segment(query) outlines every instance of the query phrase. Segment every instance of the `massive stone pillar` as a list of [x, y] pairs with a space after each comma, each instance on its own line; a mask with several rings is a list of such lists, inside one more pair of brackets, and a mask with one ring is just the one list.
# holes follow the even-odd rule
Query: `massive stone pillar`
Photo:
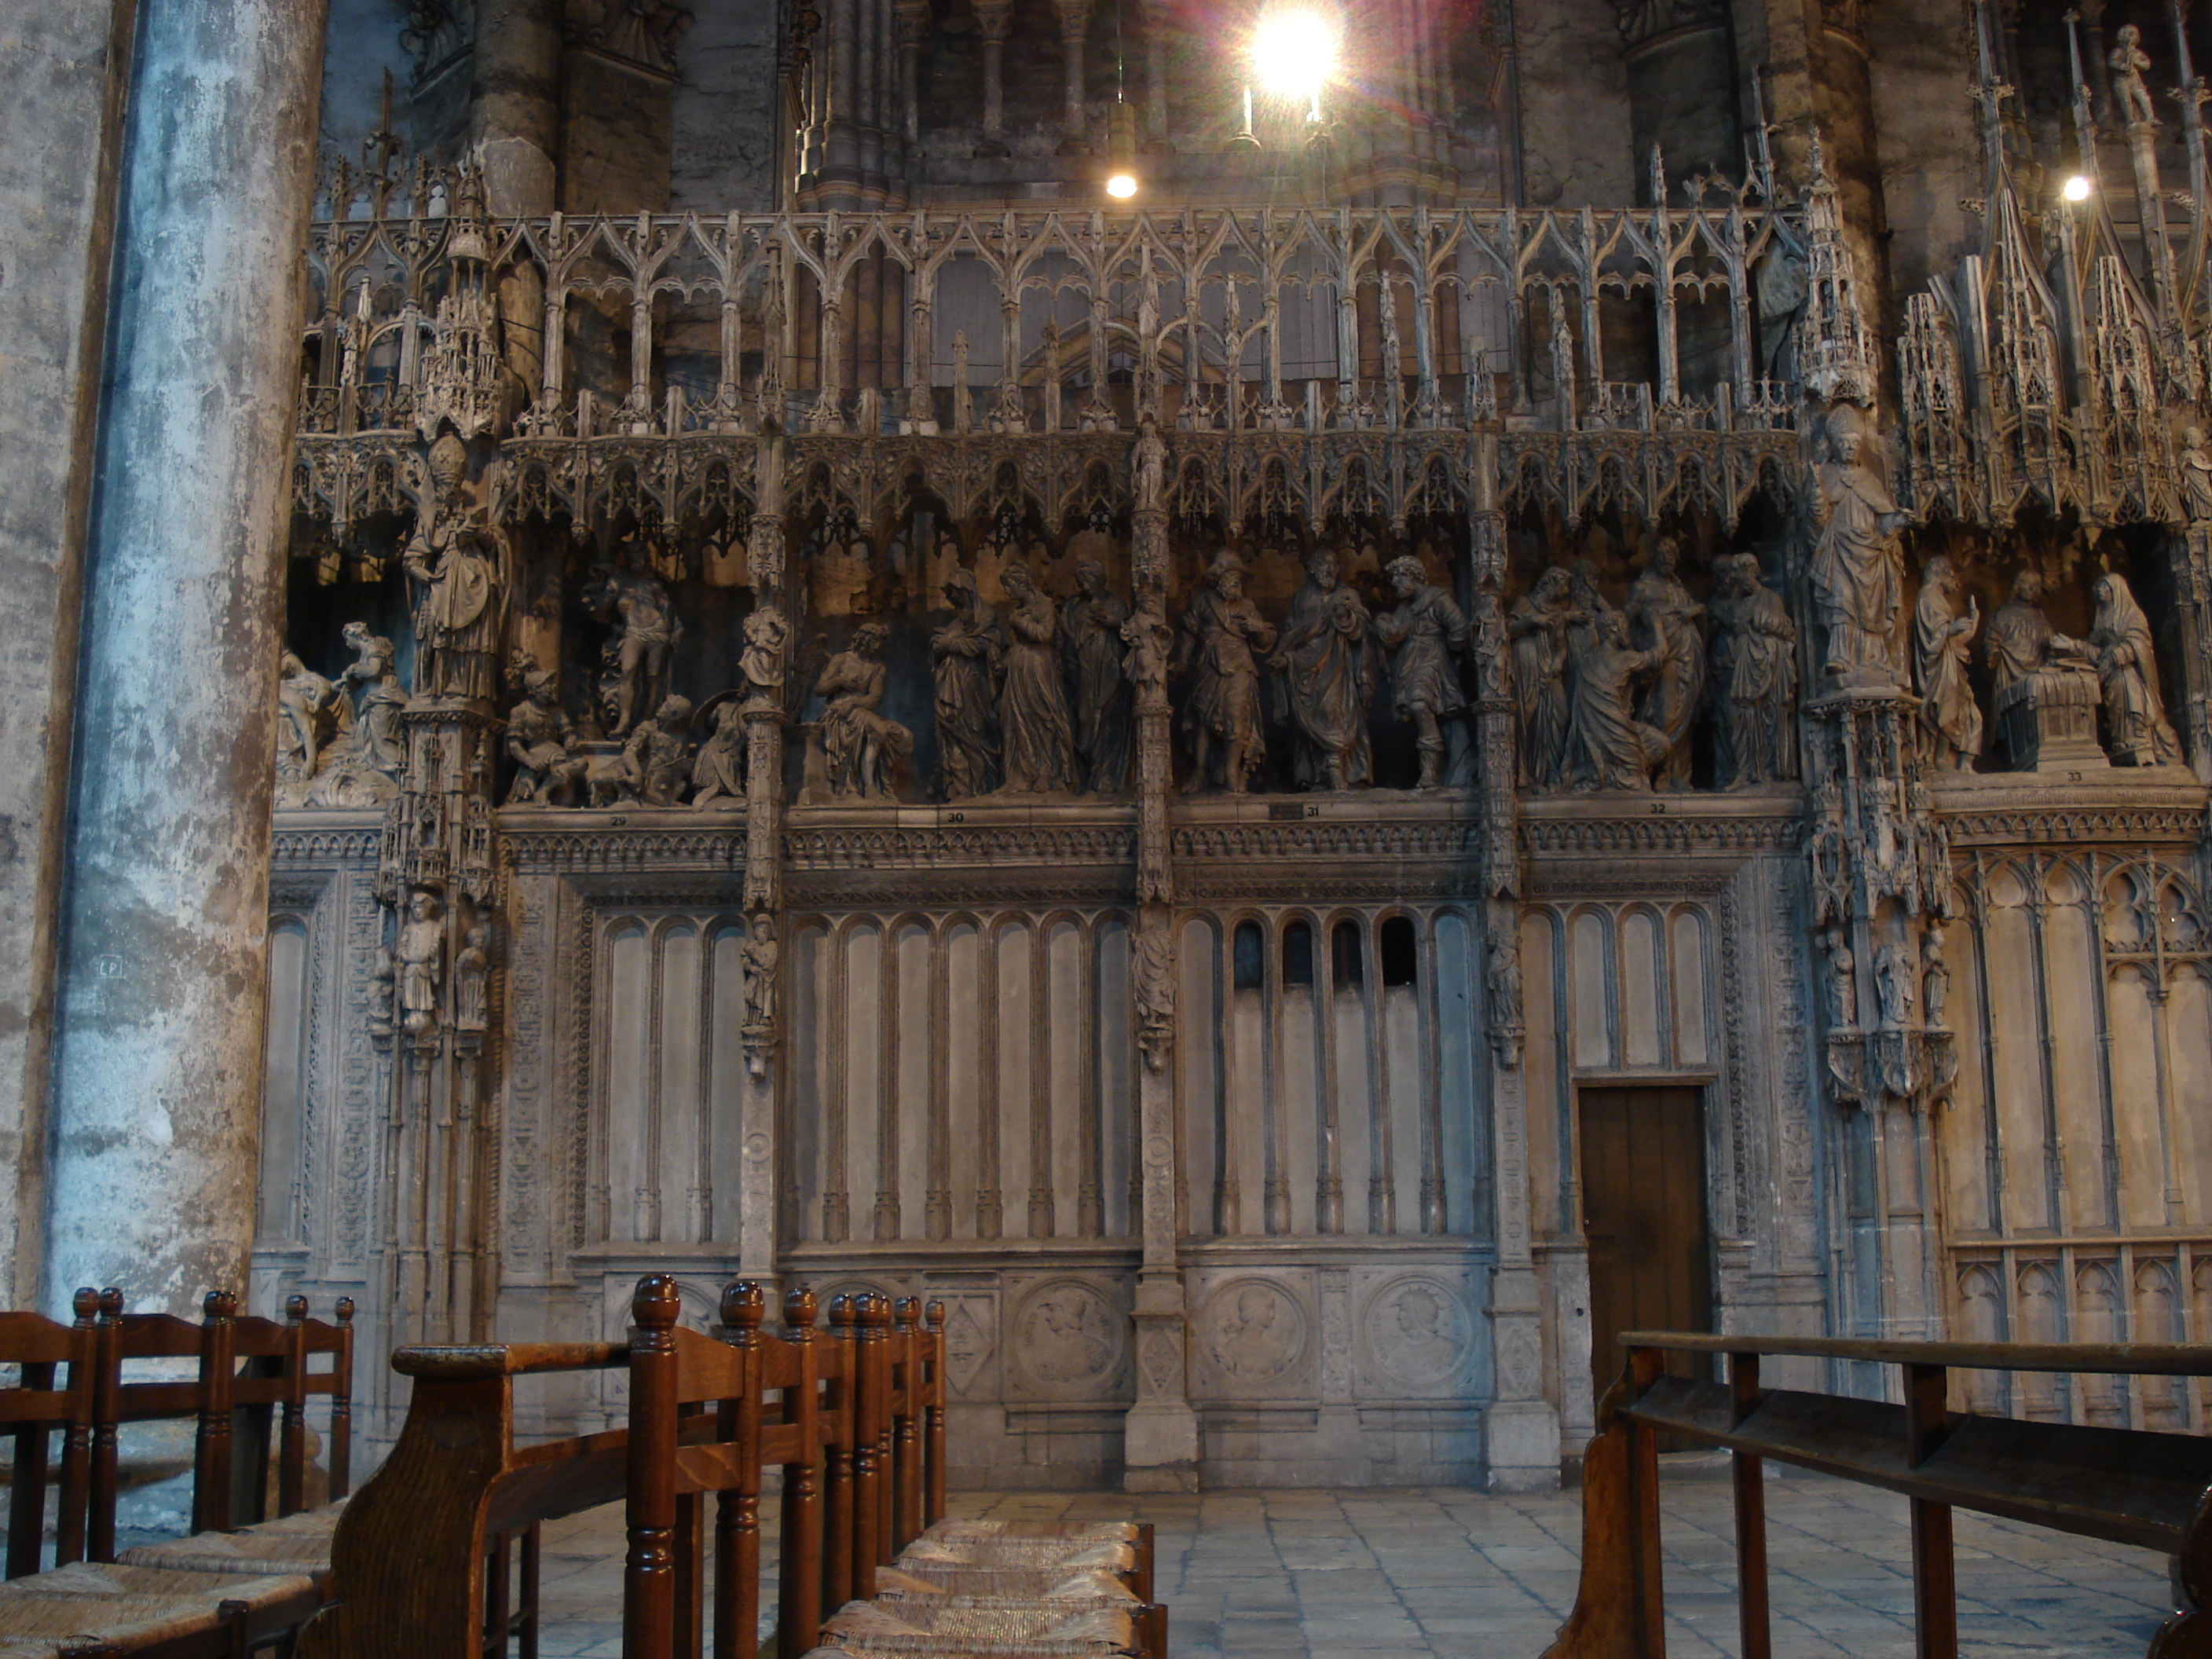
[[264, 1038], [264, 957], [274, 699], [306, 233], [311, 203], [326, 0], [149, 0], [143, 5], [122, 168], [117, 274], [88, 541], [81, 676], [64, 880], [45, 1300], [58, 1305], [76, 1284], [120, 1282], [134, 1304], [185, 1311], [210, 1285], [244, 1286], [253, 1221]]
[[[560, 147], [562, 10], [558, 0], [477, 0], [477, 27], [470, 117], [471, 155], [483, 168], [489, 207], [495, 216], [545, 216], [556, 210]], [[544, 384], [544, 284], [537, 268], [526, 264], [501, 270], [497, 286], [506, 360], [524, 401], [537, 399]]]

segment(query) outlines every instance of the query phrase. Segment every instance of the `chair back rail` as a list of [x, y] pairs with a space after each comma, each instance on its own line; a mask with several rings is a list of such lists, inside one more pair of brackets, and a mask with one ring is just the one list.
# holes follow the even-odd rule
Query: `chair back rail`
[[[1923, 1659], [1954, 1659], [1958, 1648], [1951, 1512], [1959, 1506], [2073, 1534], [2157, 1549], [2177, 1558], [2175, 1581], [2186, 1601], [2154, 1638], [2149, 1652], [2164, 1659], [2212, 1649], [2212, 1444], [2199, 1437], [1990, 1417], [1949, 1409], [1949, 1374], [1954, 1369], [2212, 1376], [2212, 1346], [1922, 1343], [1629, 1332], [1621, 1337], [1627, 1364], [1600, 1407], [1600, 1431], [1584, 1454], [1584, 1559], [1576, 1606], [1545, 1659], [1662, 1659], [1664, 1650], [1656, 1450], [1661, 1434], [1729, 1450], [1733, 1462], [1742, 1652], [1747, 1659], [1770, 1656], [1762, 1462], [1767, 1457], [1898, 1492], [1909, 1499], [1917, 1650]], [[1898, 1366], [1896, 1401], [1762, 1387], [1760, 1360], [1773, 1358], [1818, 1358]], [[1665, 1370], [1669, 1352], [1725, 1357], [1725, 1379], [1685, 1377]]]
[[[0, 1312], [0, 1364], [19, 1367], [16, 1386], [0, 1389], [0, 1424], [13, 1425], [14, 1451], [5, 1571], [10, 1580], [38, 1572], [42, 1560], [46, 1495], [49, 1484], [52, 1432], [59, 1428], [64, 1437], [56, 1528], [56, 1565], [82, 1559], [85, 1546], [91, 1444], [96, 1386], [95, 1293], [79, 1289], [72, 1301], [76, 1322], [67, 1326], [31, 1312]], [[66, 1380], [57, 1384], [57, 1369], [64, 1369]]]

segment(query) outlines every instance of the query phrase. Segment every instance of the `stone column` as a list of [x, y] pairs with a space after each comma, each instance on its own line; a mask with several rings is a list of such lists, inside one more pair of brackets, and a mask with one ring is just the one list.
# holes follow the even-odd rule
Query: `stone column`
[[975, 11], [983, 41], [984, 72], [982, 92], [982, 137], [974, 151], [979, 156], [1001, 156], [1008, 153], [1003, 137], [1004, 47], [1011, 23], [1012, 0], [976, 0]]
[[[777, 1098], [781, 1072], [782, 1023], [779, 1018], [761, 1029], [750, 1020], [740, 1033], [746, 1060], [740, 1122], [742, 1156], [738, 1229], [738, 1272], [757, 1279], [769, 1279], [777, 1270]], [[775, 931], [780, 954], [789, 948], [781, 922], [780, 870], [784, 726], [789, 688], [779, 686], [775, 697], [756, 697], [743, 712], [747, 737], [746, 830], [744, 902], [749, 934], [763, 917]], [[785, 586], [786, 531], [781, 514], [784, 441], [769, 435], [757, 445], [757, 506], [750, 536], [747, 568], [757, 608], [780, 610]], [[783, 1006], [779, 985], [775, 1006]]]
[[1064, 136], [1056, 153], [1066, 157], [1090, 155], [1085, 98], [1085, 39], [1089, 16], [1089, 0], [1055, 0], [1063, 44], [1065, 81]]
[[[563, 14], [558, 0], [477, 0], [470, 126], [471, 149], [484, 171], [488, 204], [495, 216], [549, 216], [556, 207]], [[544, 383], [544, 283], [538, 269], [527, 264], [501, 271], [497, 288], [507, 364], [526, 399], [536, 399]]]
[[65, 844], [45, 1301], [58, 1305], [76, 1285], [122, 1282], [133, 1305], [186, 1313], [209, 1287], [245, 1287], [253, 1222], [265, 1036], [265, 935], [276, 662], [289, 516], [289, 474], [326, 7], [324, 0], [152, 0], [143, 7], [123, 161], [116, 285], [88, 539], [71, 818]]

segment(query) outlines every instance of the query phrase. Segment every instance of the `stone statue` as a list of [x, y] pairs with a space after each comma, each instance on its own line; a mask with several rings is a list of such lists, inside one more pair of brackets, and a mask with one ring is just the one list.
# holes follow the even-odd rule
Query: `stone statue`
[[1522, 982], [1518, 939], [1504, 929], [1492, 928], [1486, 948], [1486, 1018], [1493, 1029], [1520, 1027], [1522, 1020]]
[[490, 700], [495, 694], [497, 655], [503, 620], [498, 549], [491, 532], [441, 509], [427, 529], [418, 530], [404, 553], [403, 566], [418, 587], [414, 613], [417, 653], [415, 693], [417, 697]]
[[2015, 574], [2009, 599], [1990, 619], [1984, 637], [1984, 647], [2001, 709], [2004, 693], [2015, 683], [2030, 676], [2053, 659], [2080, 659], [2087, 653], [2082, 643], [2056, 631], [2041, 608], [2045, 589], [2045, 579], [2039, 570], [2029, 566]]
[[756, 1032], [773, 1031], [776, 1017], [777, 979], [780, 952], [773, 918], [763, 912], [753, 916], [749, 935], [743, 948], [744, 1028]]
[[1212, 781], [1235, 794], [1246, 792], [1249, 778], [1265, 759], [1258, 696], [1259, 669], [1253, 652], [1271, 648], [1276, 635], [1243, 591], [1243, 569], [1234, 556], [1224, 551], [1208, 572], [1209, 586], [1194, 595], [1186, 609], [1173, 672], [1188, 673], [1192, 684], [1182, 720], [1191, 744], [1192, 771], [1184, 789], [1190, 793]]
[[1157, 596], [1147, 596], [1121, 626], [1120, 633], [1127, 649], [1122, 662], [1123, 672], [1135, 693], [1139, 707], [1164, 700], [1175, 634], [1167, 622]]
[[1156, 422], [1149, 414], [1139, 421], [1138, 436], [1133, 447], [1133, 504], [1138, 510], [1158, 508], [1164, 504], [1164, 469], [1168, 453]]
[[1856, 957], [1843, 928], [1831, 926], [1823, 936], [1830, 960], [1828, 986], [1831, 1029], [1838, 1031], [1856, 1030], [1857, 1020]]
[[1763, 584], [1756, 556], [1747, 553], [1724, 556], [1715, 562], [1716, 592], [1711, 609], [1715, 627], [1709, 670], [1717, 722], [1717, 776], [1723, 787], [1795, 779], [1799, 772], [1795, 719], [1798, 687], [1797, 629], [1781, 596]]
[[1007, 564], [1000, 578], [1012, 603], [1004, 619], [1006, 640], [1000, 711], [1005, 788], [1028, 793], [1074, 793], [1076, 787], [1074, 738], [1059, 660], [1059, 618], [1051, 599], [1038, 589], [1028, 565], [1014, 560]]
[[505, 743], [506, 753], [515, 769], [506, 800], [507, 805], [572, 804], [586, 773], [586, 761], [573, 753], [574, 734], [569, 719], [559, 706], [556, 678], [526, 653], [520, 653], [509, 674], [525, 690], [525, 699], [509, 711]]
[[952, 801], [992, 792], [1000, 784], [997, 688], [1005, 648], [997, 617], [983, 604], [972, 573], [957, 568], [946, 577], [942, 589], [954, 612], [951, 620], [932, 636], [932, 652], [935, 659], [934, 708], [944, 798]]
[[488, 1028], [489, 928], [480, 921], [471, 924], [465, 932], [463, 947], [454, 955], [454, 1029], [461, 1032], [481, 1032]]
[[1632, 649], [1627, 643], [1626, 617], [1610, 610], [1598, 618], [1591, 643], [1573, 658], [1571, 713], [1565, 781], [1574, 790], [1650, 790], [1653, 770], [1665, 762], [1670, 747], [1664, 732], [1636, 719], [1631, 692], [1631, 681], [1656, 669], [1664, 658], [1665, 643], [1647, 650]]
[[1632, 629], [1639, 624], [1661, 650], [1657, 671], [1644, 696], [1638, 714], [1644, 724], [1663, 732], [1669, 746], [1656, 781], [1676, 790], [1691, 787], [1691, 729], [1705, 692], [1707, 656], [1699, 622], [1706, 608], [1696, 603], [1678, 577], [1679, 544], [1673, 536], [1660, 538], [1629, 592], [1624, 613]]
[[1292, 780], [1297, 788], [1339, 791], [1372, 785], [1373, 767], [1368, 717], [1377, 679], [1373, 619], [1356, 592], [1341, 583], [1336, 553], [1328, 547], [1316, 547], [1306, 558], [1307, 581], [1293, 598], [1268, 667], [1281, 675], [1296, 733]]
[[1945, 1030], [1944, 1016], [1950, 981], [1950, 972], [1944, 957], [1941, 927], [1930, 925], [1923, 938], [1922, 971], [1922, 998], [1925, 1026], [1930, 1030]]
[[1917, 999], [1917, 952], [1909, 945], [1892, 939], [1877, 947], [1875, 961], [1875, 988], [1884, 1030], [1903, 1030], [1911, 1025], [1913, 1008]]
[[307, 669], [295, 653], [287, 650], [280, 657], [276, 765], [277, 806], [304, 805], [307, 789], [328, 758], [326, 752], [338, 739], [341, 699], [331, 681]]
[[358, 621], [346, 623], [341, 635], [356, 658], [342, 672], [341, 685], [355, 692], [354, 744], [362, 766], [397, 781], [406, 763], [406, 745], [399, 728], [398, 714], [407, 699], [398, 683], [392, 643], [388, 638], [372, 635], [365, 625]]
[[2187, 520], [2193, 524], [2212, 520], [2212, 454], [2206, 451], [2203, 432], [2193, 424], [2185, 429], [2179, 459], [2183, 504]]
[[2180, 759], [2178, 740], [2164, 714], [2149, 626], [2124, 577], [2108, 572], [2099, 578], [2094, 589], [2098, 607], [2087, 643], [2098, 673], [2111, 757], [2119, 763], [2139, 766], [2175, 763]]
[[746, 684], [746, 702], [780, 708], [790, 627], [779, 609], [773, 605], [761, 605], [747, 615], [744, 625], [744, 645], [740, 656], [740, 672]]
[[1600, 591], [1593, 561], [1588, 556], [1577, 558], [1569, 569], [1570, 598], [1565, 638], [1568, 667], [1595, 642], [1603, 618], [1614, 613], [1614, 609]]
[[821, 672], [815, 688], [826, 702], [819, 727], [832, 793], [837, 797], [890, 798], [894, 761], [911, 752], [912, 739], [908, 729], [878, 713], [888, 678], [883, 659], [890, 632], [881, 623], [869, 623], [857, 629], [849, 649], [834, 655]]
[[674, 806], [690, 780], [691, 757], [685, 727], [691, 717], [692, 705], [687, 698], [672, 695], [663, 699], [650, 719], [640, 721], [631, 731], [623, 750], [629, 787], [646, 806]]
[[1897, 508], [1886, 484], [1862, 456], [1866, 437], [1860, 412], [1849, 404], [1838, 405], [1826, 418], [1824, 455], [1817, 468], [1820, 527], [1808, 572], [1814, 610], [1826, 629], [1825, 665], [1828, 673], [1846, 684], [1873, 687], [1895, 684], [1899, 676], [1893, 641], [1902, 601], [1903, 568], [1897, 536], [1910, 517]]
[[648, 710], [657, 708], [666, 696], [673, 651], [683, 632], [665, 585], [653, 574], [621, 564], [595, 565], [582, 596], [586, 611], [617, 630], [601, 651], [607, 668], [603, 681], [610, 689], [612, 738], [624, 738]]
[[2156, 126], [2152, 97], [2144, 78], [2153, 62], [2141, 46], [2140, 28], [2132, 22], [2120, 25], [2108, 61], [2112, 72], [2113, 92], [2124, 125], [2130, 126]]
[[371, 1035], [387, 1037], [392, 1034], [396, 1015], [397, 979], [397, 961], [390, 946], [380, 945], [376, 949], [368, 986], [368, 1014]]
[[1393, 559], [1386, 569], [1401, 605], [1375, 618], [1376, 636], [1392, 652], [1393, 707], [1401, 718], [1414, 725], [1421, 764], [1416, 788], [1434, 789], [1466, 781], [1447, 774], [1447, 759], [1455, 747], [1464, 753], [1464, 726], [1454, 719], [1467, 708], [1455, 659], [1469, 647], [1470, 631], [1468, 621], [1443, 587], [1431, 584], [1419, 561], [1409, 555]]
[[1060, 636], [1080, 787], [1093, 793], [1117, 793], [1127, 790], [1133, 743], [1129, 690], [1124, 676], [1121, 635], [1129, 608], [1109, 590], [1103, 564], [1086, 558], [1077, 565], [1078, 591], [1060, 608]]
[[1165, 924], [1138, 928], [1133, 963], [1133, 996], [1138, 1018], [1137, 1040], [1148, 1068], [1155, 1073], [1163, 1073], [1172, 1042], [1176, 1004], [1175, 955], [1171, 935]]
[[702, 705], [692, 718], [695, 731], [703, 726], [707, 733], [694, 759], [691, 806], [699, 811], [723, 799], [743, 803], [748, 742], [743, 714], [744, 694], [732, 690], [720, 693]]
[[404, 1030], [411, 1034], [424, 1034], [434, 1029], [437, 1022], [438, 996], [442, 974], [446, 926], [439, 897], [428, 889], [416, 889], [410, 896], [407, 919], [399, 927], [396, 953], [398, 972], [398, 999]]
[[1549, 792], [1559, 787], [1569, 724], [1569, 703], [1565, 680], [1568, 623], [1571, 616], [1571, 574], [1565, 568], [1553, 564], [1544, 571], [1528, 593], [1516, 602], [1506, 624], [1510, 647], [1510, 675], [1516, 707], [1516, 744], [1520, 780], [1525, 788]]
[[1970, 770], [1983, 745], [1984, 720], [1967, 675], [1968, 641], [1981, 623], [1978, 604], [1970, 598], [1964, 613], [1954, 612], [1960, 584], [1958, 574], [1950, 558], [1938, 554], [1928, 562], [1916, 607], [1913, 635], [1915, 686], [1921, 700], [1923, 720], [1948, 754], [1954, 769]]

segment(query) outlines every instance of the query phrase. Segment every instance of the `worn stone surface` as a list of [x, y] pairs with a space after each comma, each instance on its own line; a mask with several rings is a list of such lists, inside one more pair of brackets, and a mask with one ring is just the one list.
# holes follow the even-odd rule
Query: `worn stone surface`
[[776, 125], [781, 106], [775, 76], [775, 9], [745, 0], [696, 0], [693, 23], [678, 44], [679, 79], [672, 93], [672, 142], [668, 185], [671, 206], [679, 211], [769, 210], [775, 205], [780, 151]]
[[288, 0], [152, 0], [142, 21], [121, 180], [123, 228], [94, 500], [70, 836], [46, 1278], [50, 1303], [82, 1282], [125, 1284], [133, 1305], [185, 1309], [210, 1285], [243, 1285], [251, 1228], [263, 1065], [272, 679], [289, 504], [286, 485], [301, 299], [298, 250], [308, 217], [324, 7]]

